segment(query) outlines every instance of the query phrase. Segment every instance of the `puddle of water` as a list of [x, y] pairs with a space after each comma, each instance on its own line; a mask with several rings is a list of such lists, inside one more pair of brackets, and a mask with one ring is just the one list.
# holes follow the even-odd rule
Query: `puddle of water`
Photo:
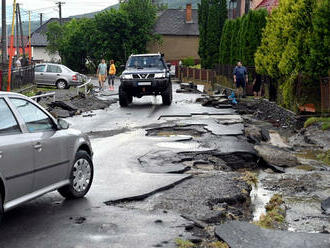
[[285, 147], [289, 147], [284, 141], [282, 137], [281, 138], [280, 134], [275, 131], [270, 131], [269, 133], [270, 139], [269, 143], [275, 146], [285, 148]]
[[253, 207], [253, 221], [258, 221], [260, 217], [262, 214], [266, 214], [266, 210], [265, 207], [275, 192], [264, 189], [261, 183], [260, 184], [260, 180], [262, 176], [266, 176], [266, 173], [262, 171], [261, 170], [258, 174], [258, 177], [259, 181], [257, 185], [258, 186], [252, 186], [252, 189], [250, 193], [251, 203]]
[[184, 142], [186, 143], [180, 142], [161, 142], [157, 144], [158, 147], [167, 148], [179, 149], [188, 150], [195, 150], [200, 148], [200, 144], [196, 142]]

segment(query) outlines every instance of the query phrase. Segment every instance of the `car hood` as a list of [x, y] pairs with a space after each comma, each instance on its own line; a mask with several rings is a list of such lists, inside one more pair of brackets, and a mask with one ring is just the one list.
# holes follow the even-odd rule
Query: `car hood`
[[141, 69], [133, 68], [126, 68], [123, 72], [122, 74], [147, 74], [158, 73], [162, 73], [166, 71], [165, 69], [155, 68], [145, 68]]

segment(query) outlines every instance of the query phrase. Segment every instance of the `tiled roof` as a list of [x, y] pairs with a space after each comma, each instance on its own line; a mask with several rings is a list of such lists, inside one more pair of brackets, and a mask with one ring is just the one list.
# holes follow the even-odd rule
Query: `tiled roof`
[[192, 23], [186, 23], [186, 10], [182, 9], [168, 9], [159, 16], [154, 29], [155, 33], [163, 35], [194, 36], [199, 36], [198, 15], [197, 10], [192, 9], [192, 19], [193, 19]]
[[[53, 22], [59, 22], [59, 18], [52, 18], [50, 19], [37, 29], [31, 34], [31, 46], [38, 47], [44, 47], [48, 45], [47, 36], [46, 34], [47, 30], [47, 25]], [[70, 21], [73, 18], [64, 18], [62, 19], [63, 23]]]
[[259, 9], [257, 8], [265, 8], [269, 11], [271, 11], [274, 7], [278, 6], [279, 2], [279, 0], [264, 0], [255, 8]]

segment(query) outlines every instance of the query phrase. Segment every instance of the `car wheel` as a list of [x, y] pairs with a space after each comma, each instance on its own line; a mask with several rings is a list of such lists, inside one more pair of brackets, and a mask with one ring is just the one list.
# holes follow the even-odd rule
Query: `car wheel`
[[121, 86], [119, 89], [119, 102], [121, 107], [127, 107], [129, 103], [128, 95], [127, 94], [122, 88]]
[[58, 80], [56, 84], [57, 88], [60, 89], [66, 89], [68, 86], [66, 81], [62, 80]]
[[172, 84], [170, 83], [167, 89], [163, 92], [162, 96], [162, 100], [164, 105], [171, 105], [172, 101]]
[[94, 172], [92, 159], [89, 154], [85, 151], [79, 150], [76, 155], [75, 159], [70, 176], [70, 184], [59, 189], [59, 193], [64, 197], [68, 199], [75, 199], [84, 197], [86, 195], [90, 188], [93, 180], [93, 176]]
[[2, 201], [3, 197], [0, 192], [0, 224], [2, 221], [4, 213], [3, 206], [3, 199]]
[[133, 96], [129, 95], [127, 97], [128, 104], [131, 104], [133, 100]]

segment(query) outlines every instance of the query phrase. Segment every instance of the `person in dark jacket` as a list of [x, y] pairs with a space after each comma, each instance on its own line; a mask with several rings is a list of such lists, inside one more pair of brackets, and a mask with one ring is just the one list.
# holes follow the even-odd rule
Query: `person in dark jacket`
[[242, 66], [241, 60], [240, 62], [239, 60], [236, 67], [235, 67], [233, 72], [234, 82], [235, 85], [237, 90], [237, 95], [239, 99], [242, 95], [244, 97], [245, 88], [248, 81], [248, 73], [246, 67]]
[[253, 86], [253, 90], [254, 98], [257, 99], [261, 97], [261, 92], [262, 78], [260, 74], [255, 73], [254, 76]]

